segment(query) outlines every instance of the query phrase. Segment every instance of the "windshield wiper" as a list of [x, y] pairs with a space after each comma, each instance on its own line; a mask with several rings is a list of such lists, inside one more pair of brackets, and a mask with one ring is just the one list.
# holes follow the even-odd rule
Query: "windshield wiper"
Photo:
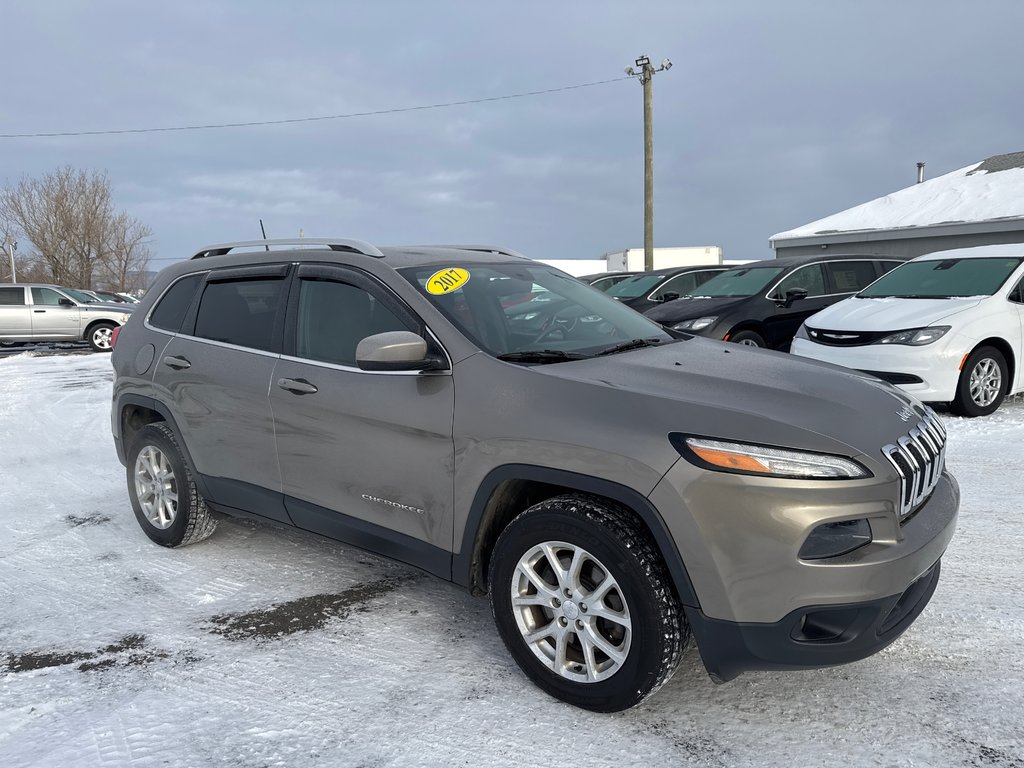
[[613, 354], [643, 347], [656, 346], [662, 343], [662, 340], [650, 338], [637, 338], [619, 344], [596, 353], [596, 356], [601, 356]]
[[567, 352], [563, 350], [549, 350], [529, 350], [505, 353], [497, 356], [498, 360], [513, 362], [526, 362], [547, 363], [586, 359], [590, 356], [584, 354], [572, 352]]

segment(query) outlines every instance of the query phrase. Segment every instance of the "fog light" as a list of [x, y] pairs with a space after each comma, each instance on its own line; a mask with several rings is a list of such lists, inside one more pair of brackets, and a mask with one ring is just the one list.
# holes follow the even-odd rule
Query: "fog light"
[[835, 557], [849, 553], [867, 544], [872, 540], [870, 526], [866, 518], [849, 521], [827, 523], [817, 526], [808, 537], [800, 549], [799, 558], [805, 560], [814, 560]]

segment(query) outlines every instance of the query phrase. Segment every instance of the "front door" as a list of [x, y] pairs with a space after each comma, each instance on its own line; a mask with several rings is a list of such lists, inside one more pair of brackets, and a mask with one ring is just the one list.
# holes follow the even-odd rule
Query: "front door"
[[[33, 337], [42, 340], [79, 339], [81, 335], [81, 309], [65, 295], [53, 289], [44, 287], [34, 287], [30, 290], [32, 301], [31, 321]], [[65, 303], [61, 304], [62, 299]]]
[[807, 292], [806, 298], [795, 300], [789, 307], [775, 305], [764, 322], [768, 345], [773, 348], [787, 349], [790, 342], [804, 320], [833, 303], [835, 299], [827, 293], [824, 273], [821, 263], [802, 266], [782, 279], [769, 293], [767, 301], [784, 301], [788, 290], [799, 288]]
[[289, 303], [284, 355], [277, 365], [270, 390], [285, 501], [292, 520], [301, 527], [370, 548], [439, 573], [449, 567], [452, 529], [454, 443], [453, 438], [454, 387], [450, 372], [366, 372], [357, 367], [355, 353], [358, 342], [368, 335], [405, 329], [428, 337], [422, 324], [400, 300], [373, 279], [358, 270], [324, 265], [305, 265], [299, 268]]

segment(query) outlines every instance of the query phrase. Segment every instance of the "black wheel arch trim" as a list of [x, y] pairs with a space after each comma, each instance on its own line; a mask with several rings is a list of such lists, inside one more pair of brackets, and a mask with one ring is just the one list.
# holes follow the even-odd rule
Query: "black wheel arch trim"
[[633, 489], [615, 482], [569, 471], [524, 464], [507, 464], [495, 468], [488, 473], [478, 487], [463, 531], [461, 547], [452, 557], [452, 581], [463, 587], [472, 588], [474, 563], [478, 535], [488, 503], [501, 483], [512, 480], [532, 481], [565, 487], [569, 489], [612, 499], [633, 511], [651, 532], [655, 543], [665, 562], [681, 602], [687, 606], [699, 608], [699, 602], [680, 553], [660, 513], [648, 499]]

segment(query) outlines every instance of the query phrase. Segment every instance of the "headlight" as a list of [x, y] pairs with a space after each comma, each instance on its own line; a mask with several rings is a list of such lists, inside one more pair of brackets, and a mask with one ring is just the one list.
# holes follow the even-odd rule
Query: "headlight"
[[669, 438], [679, 452], [692, 463], [707, 469], [744, 474], [805, 479], [851, 479], [869, 477], [870, 472], [853, 460], [839, 456], [748, 444], [728, 442], [696, 437], [686, 437], [674, 432]]
[[689, 330], [696, 331], [704, 329], [714, 324], [717, 320], [717, 316], [709, 316], [683, 321], [672, 326], [673, 329], [686, 331]]
[[916, 346], [926, 345], [932, 343], [940, 338], [950, 330], [952, 326], [933, 326], [919, 329], [911, 329], [899, 332], [885, 337], [874, 343], [881, 344], [896, 344]]

